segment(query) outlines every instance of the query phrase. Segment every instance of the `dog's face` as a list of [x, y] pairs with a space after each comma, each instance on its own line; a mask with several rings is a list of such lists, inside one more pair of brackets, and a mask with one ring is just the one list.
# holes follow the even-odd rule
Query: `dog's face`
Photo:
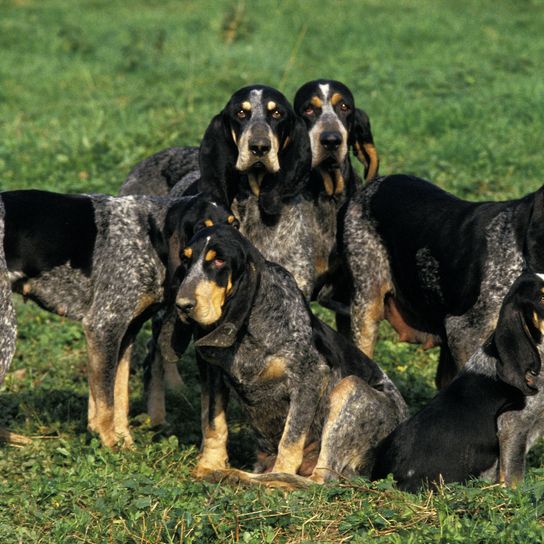
[[238, 194], [247, 175], [247, 188], [258, 198], [262, 210], [272, 215], [279, 213], [283, 201], [299, 193], [304, 185], [311, 158], [310, 147], [307, 132], [301, 119], [295, 115], [294, 111], [284, 95], [272, 88], [260, 85], [253, 85], [241, 89], [234, 93], [222, 111], [213, 118], [205, 133], [200, 149], [200, 164], [201, 178], [199, 182], [199, 189], [210, 193], [229, 206]]
[[309, 133], [312, 153], [312, 167], [330, 171], [340, 168], [348, 155], [349, 145], [353, 146], [355, 154], [365, 165], [366, 170], [365, 177], [369, 179], [377, 174], [378, 158], [373, 142], [368, 116], [361, 110], [356, 109], [352, 93], [345, 85], [340, 82], [332, 80], [317, 80], [306, 83], [297, 91], [294, 102], [295, 113], [304, 119]]
[[296, 113], [305, 120], [309, 133], [312, 152], [312, 168], [326, 162], [340, 164], [344, 161], [348, 152], [348, 136], [355, 107], [352, 94], [346, 86], [339, 82], [330, 80], [318, 80], [306, 84], [299, 89], [295, 97], [294, 105]]
[[264, 169], [268, 172], [275, 173], [279, 171], [280, 167], [279, 152], [285, 144], [285, 138], [291, 129], [294, 115], [291, 106], [280, 92], [270, 87], [258, 86], [250, 86], [239, 90], [232, 96], [224, 110], [225, 121], [230, 128], [230, 135], [239, 152], [235, 166], [239, 172], [246, 172], [252, 169]]
[[498, 376], [505, 382], [517, 388], [527, 395], [535, 394], [538, 390], [536, 384], [541, 368], [542, 343], [544, 330], [544, 274], [524, 273], [513, 283], [502, 304], [497, 325], [488, 345], [498, 358], [497, 369]]
[[184, 198], [170, 208], [166, 217], [164, 238], [166, 239], [168, 246], [166, 250], [168, 254], [168, 275], [169, 289], [177, 289], [177, 285], [180, 279], [186, 273], [183, 266], [184, 259], [183, 250], [187, 242], [200, 230], [218, 225], [230, 225], [238, 229], [239, 223], [231, 211], [210, 199], [207, 195], [199, 194], [188, 198]]
[[[179, 316], [184, 321], [193, 321], [203, 327], [213, 325], [221, 319], [226, 302], [237, 289], [247, 266], [247, 254], [241, 237], [235, 229], [223, 227], [201, 230], [182, 251], [187, 270], [185, 278], [179, 288], [176, 298], [176, 304]], [[241, 296], [248, 296], [248, 293], [241, 293]]]

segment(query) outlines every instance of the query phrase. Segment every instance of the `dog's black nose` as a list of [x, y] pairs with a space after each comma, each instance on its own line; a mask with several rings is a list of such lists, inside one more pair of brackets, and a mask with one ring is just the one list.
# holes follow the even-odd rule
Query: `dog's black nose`
[[271, 148], [271, 144], [270, 140], [266, 139], [261, 139], [257, 140], [249, 142], [249, 148], [253, 155], [260, 157], [264, 156], [269, 152]]
[[178, 298], [176, 301], [176, 306], [179, 312], [183, 313], [184, 314], [189, 314], [194, 307], [195, 305], [195, 301], [185, 298]]
[[330, 151], [336, 150], [340, 146], [342, 142], [342, 137], [340, 133], [336, 131], [326, 131], [320, 134], [320, 142], [322, 146], [326, 149]]

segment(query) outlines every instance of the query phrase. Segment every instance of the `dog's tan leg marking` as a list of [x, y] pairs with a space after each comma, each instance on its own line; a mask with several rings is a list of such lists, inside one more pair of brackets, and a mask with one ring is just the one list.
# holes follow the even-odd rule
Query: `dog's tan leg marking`
[[377, 339], [379, 322], [384, 319], [385, 306], [384, 302], [385, 296], [391, 289], [389, 282], [385, 282], [373, 289], [373, 294], [368, 301], [360, 305], [354, 305], [352, 312], [352, 334], [357, 347], [369, 357], [373, 356], [375, 344]]
[[123, 439], [123, 448], [130, 448], [133, 444], [133, 440], [129, 428], [128, 416], [129, 412], [129, 385], [130, 363], [133, 344], [131, 343], [125, 350], [118, 363], [115, 381], [114, 396], [114, 427], [115, 433], [118, 439]]
[[321, 447], [318, 459], [316, 465], [310, 478], [315, 482], [320, 484], [324, 483], [330, 473], [329, 460], [332, 453], [330, 449], [334, 448], [334, 444], [329, 443], [331, 432], [339, 415], [347, 400], [356, 386], [353, 381], [349, 377], [340, 381], [331, 392], [329, 398], [329, 408], [322, 434], [321, 441]]
[[209, 473], [214, 471], [227, 469], [228, 465], [227, 440], [228, 440], [228, 428], [223, 396], [218, 391], [215, 397], [216, 402], [213, 408], [213, 414], [209, 414], [209, 394], [204, 392], [201, 396], [202, 412], [202, 434], [203, 434], [201, 451], [195, 472], [195, 476], [199, 478], [203, 478]]

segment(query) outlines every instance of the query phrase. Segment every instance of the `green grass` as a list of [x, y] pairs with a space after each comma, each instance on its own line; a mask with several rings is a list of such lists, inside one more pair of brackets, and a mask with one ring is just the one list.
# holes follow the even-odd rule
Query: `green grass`
[[[517, 197], [540, 186], [544, 169], [542, 134], [544, 114], [544, 4], [540, 1], [347, 1], [323, 2], [287, 0], [237, 1], [142, 1], [0, 0], [0, 189], [39, 188], [70, 192], [103, 192], [115, 194], [130, 168], [140, 159], [167, 146], [197, 144], [211, 116], [220, 110], [234, 89], [257, 81], [281, 88], [291, 99], [300, 83], [320, 76], [341, 79], [353, 89], [358, 105], [369, 112], [384, 173], [404, 171], [426, 177], [461, 196], [476, 199]], [[39, 437], [27, 448], [0, 447], [0, 542], [265, 542], [364, 542], [375, 538], [384, 542], [542, 542], [544, 538], [544, 447], [541, 442], [530, 455], [527, 479], [515, 492], [477, 482], [413, 496], [396, 491], [389, 480], [373, 484], [361, 479], [290, 494], [199, 482], [191, 477], [199, 440], [199, 398], [192, 353], [180, 365], [186, 383], [182, 390], [168, 396], [170, 427], [158, 433], [145, 425], [140, 369], [132, 376], [132, 416], [137, 448], [125, 454], [106, 451], [86, 431], [86, 356], [81, 327], [18, 302], [19, 334], [17, 354], [0, 396], [0, 422], [15, 431]], [[385, 325], [376, 357], [399, 386], [414, 411], [434, 394], [432, 379], [438, 355], [398, 343]], [[251, 466], [251, 433], [234, 406], [231, 416], [231, 455], [235, 466]], [[146, 335], [141, 335], [138, 358], [143, 356]]]

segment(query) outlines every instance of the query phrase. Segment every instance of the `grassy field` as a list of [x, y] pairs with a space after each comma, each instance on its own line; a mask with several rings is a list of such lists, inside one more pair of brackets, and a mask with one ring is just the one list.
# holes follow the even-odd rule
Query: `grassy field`
[[[70, 192], [102, 192], [115, 194], [132, 165], [157, 150], [174, 145], [197, 144], [209, 120], [239, 86], [259, 82], [278, 87], [290, 98], [301, 83], [319, 77], [339, 78], [353, 89], [358, 104], [370, 114], [383, 172], [410, 172], [434, 181], [461, 196], [478, 199], [515, 197], [540, 187], [544, 162], [542, 131], [544, 115], [544, 3], [540, 1], [365, 1], [258, 0], [130, 1], [0, 0], [0, 189], [39, 188]], [[514, 492], [478, 481], [411, 496], [397, 491], [391, 482], [346, 481], [291, 494], [198, 482], [191, 477], [199, 440], [198, 387], [191, 353], [179, 364], [186, 384], [168, 397], [169, 428], [158, 431], [149, 428], [144, 417], [140, 369], [134, 369], [131, 416], [137, 447], [129, 453], [106, 452], [86, 431], [86, 356], [81, 327], [18, 302], [19, 328], [18, 351], [0, 395], [0, 423], [37, 439], [25, 448], [0, 447], [0, 542], [50, 543], [267, 542], [483, 542], [544, 542], [544, 443], [531, 452], [527, 480]], [[386, 326], [375, 357], [397, 383], [414, 411], [434, 394], [432, 379], [438, 354], [399, 344]], [[234, 466], [252, 465], [251, 433], [233, 408], [230, 447]], [[138, 356], [143, 357], [146, 335], [141, 336]]]

